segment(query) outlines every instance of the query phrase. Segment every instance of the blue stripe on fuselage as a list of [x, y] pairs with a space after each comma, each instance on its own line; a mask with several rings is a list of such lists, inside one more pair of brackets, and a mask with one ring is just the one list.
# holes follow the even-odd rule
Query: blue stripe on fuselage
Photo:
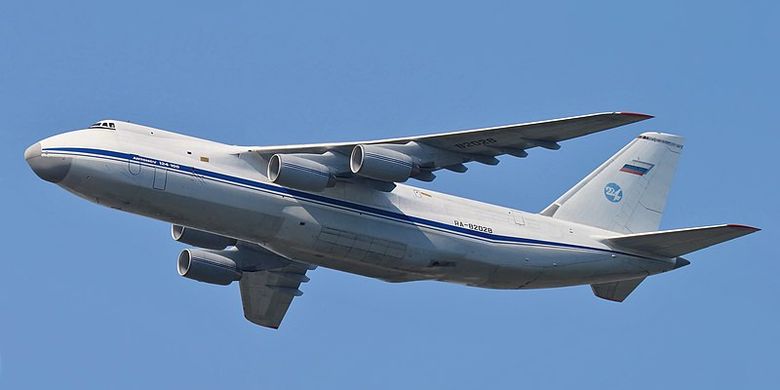
[[63, 152], [81, 156], [85, 154], [99, 158], [108, 158], [114, 160], [124, 160], [191, 174], [195, 174], [215, 180], [241, 185], [274, 193], [286, 195], [301, 200], [305, 200], [349, 210], [367, 213], [402, 222], [427, 226], [439, 230], [489, 241], [549, 246], [571, 249], [582, 249], [638, 257], [649, 260], [657, 260], [652, 258], [600, 248], [541, 240], [501, 235], [473, 230], [423, 218], [395, 212], [320, 195], [238, 177], [216, 172], [122, 152], [89, 148], [66, 147], [64, 148], [48, 148], [41, 151], [46, 152]]

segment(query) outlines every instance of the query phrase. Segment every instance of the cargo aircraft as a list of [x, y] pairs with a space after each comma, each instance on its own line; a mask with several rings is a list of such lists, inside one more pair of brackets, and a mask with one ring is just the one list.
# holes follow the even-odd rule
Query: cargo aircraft
[[729, 224], [658, 231], [676, 165], [683, 148], [683, 137], [657, 132], [642, 133], [538, 214], [479, 202], [402, 184], [410, 179], [431, 182], [439, 171], [467, 172], [467, 163], [497, 165], [499, 156], [527, 157], [529, 148], [558, 149], [563, 141], [652, 118], [640, 113], [608, 112], [551, 120], [437, 134], [366, 141], [274, 146], [232, 146], [118, 120], [102, 120], [84, 129], [52, 136], [30, 146], [23, 156], [39, 177], [94, 203], [171, 223], [173, 239], [195, 247], [182, 250], [177, 259], [177, 272], [184, 277], [215, 285], [228, 285], [238, 280], [245, 318], [263, 327], [278, 328], [294, 297], [301, 295], [300, 284], [309, 281], [306, 272], [320, 266], [391, 282], [434, 280], [492, 289], [530, 289], [590, 285], [596, 297], [621, 302], [647, 277], [689, 265], [685, 254], [759, 230], [749, 226]]

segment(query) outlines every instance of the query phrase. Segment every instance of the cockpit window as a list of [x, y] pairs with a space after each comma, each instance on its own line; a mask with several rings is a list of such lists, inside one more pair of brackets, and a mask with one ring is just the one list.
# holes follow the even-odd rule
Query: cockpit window
[[114, 130], [116, 129], [115, 124], [116, 123], [110, 122], [96, 122], [89, 127], [92, 128], [100, 128]]

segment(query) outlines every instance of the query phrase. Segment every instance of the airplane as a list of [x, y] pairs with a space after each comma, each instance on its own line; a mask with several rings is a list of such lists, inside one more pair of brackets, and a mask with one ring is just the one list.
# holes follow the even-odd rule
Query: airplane
[[648, 276], [673, 270], [690, 264], [682, 255], [761, 230], [751, 226], [728, 224], [658, 231], [683, 142], [682, 136], [657, 132], [643, 132], [539, 213], [483, 203], [404, 184], [410, 179], [431, 182], [438, 171], [467, 172], [466, 163], [496, 165], [502, 155], [526, 158], [529, 148], [560, 149], [560, 142], [648, 119], [650, 115], [627, 112], [606, 112], [559, 119], [437, 134], [366, 141], [274, 146], [233, 146], [119, 120], [101, 120], [87, 128], [45, 138], [26, 149], [23, 156], [37, 176], [91, 202], [170, 223], [174, 240], [194, 247], [182, 250], [176, 262], [179, 275], [208, 284], [225, 285], [238, 281], [245, 318], [255, 324], [277, 330], [309, 271], [319, 266], [392, 282], [432, 280], [493, 289], [531, 289], [589, 285], [597, 297], [621, 303]]

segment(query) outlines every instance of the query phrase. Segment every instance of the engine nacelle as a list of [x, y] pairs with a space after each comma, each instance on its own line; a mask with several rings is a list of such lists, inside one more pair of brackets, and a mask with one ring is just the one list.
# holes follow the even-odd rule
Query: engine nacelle
[[175, 241], [184, 243], [202, 248], [221, 250], [236, 244], [236, 239], [230, 238], [199, 230], [179, 225], [172, 225], [172, 237]]
[[177, 266], [177, 270], [179, 275], [192, 279], [207, 283], [221, 285], [228, 285], [240, 279], [242, 274], [235, 261], [217, 252], [195, 249], [185, 249], [178, 255]]
[[350, 168], [352, 173], [365, 177], [386, 182], [405, 182], [413, 173], [414, 163], [411, 157], [400, 152], [376, 145], [356, 145], [353, 150], [350, 157]]
[[289, 187], [310, 191], [321, 191], [335, 184], [335, 178], [328, 167], [320, 163], [307, 158], [305, 154], [276, 154], [271, 157], [268, 166], [268, 177], [273, 183]]

